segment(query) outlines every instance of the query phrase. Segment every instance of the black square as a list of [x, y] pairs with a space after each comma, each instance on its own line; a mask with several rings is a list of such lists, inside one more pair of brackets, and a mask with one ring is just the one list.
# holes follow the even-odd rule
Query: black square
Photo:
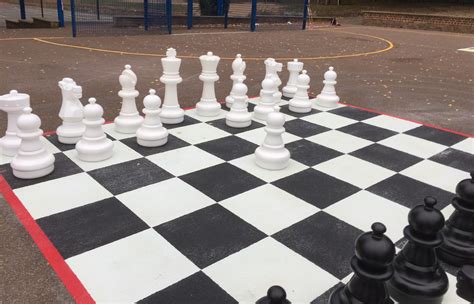
[[429, 159], [431, 160], [463, 171], [469, 172], [474, 171], [474, 155], [465, 152], [450, 148], [449, 148], [434, 156]]
[[274, 238], [336, 277], [342, 279], [351, 273], [350, 260], [354, 253], [354, 246], [356, 238], [362, 233], [362, 231], [322, 211], [321, 211], [279, 232], [272, 236]]
[[190, 125], [200, 123], [200, 121], [193, 118], [187, 115], [185, 115], [184, 118], [183, 122], [182, 122], [178, 124], [167, 124], [163, 123], [163, 125], [167, 130], [176, 128]]
[[347, 107], [342, 107], [332, 110], [328, 111], [328, 112], [339, 115], [344, 117], [349, 118], [360, 121], [368, 119], [377, 116], [379, 116], [379, 114], [360, 109], [354, 108], [355, 107], [345, 106]]
[[234, 214], [218, 204], [215, 204], [179, 218], [155, 227], [156, 231], [165, 238], [176, 248], [200, 268], [204, 268], [266, 237], [266, 235]]
[[436, 206], [440, 210], [449, 204], [454, 196], [454, 194], [433, 186], [418, 181], [400, 174], [396, 174], [370, 187], [366, 190], [400, 204], [411, 209], [416, 206], [422, 204], [426, 196], [432, 196], [436, 198], [438, 202]]
[[296, 135], [303, 138], [312, 136], [321, 133], [331, 130], [331, 129], [315, 124], [300, 119], [297, 119], [286, 122], [284, 126], [286, 132]]
[[198, 147], [203, 150], [216, 156], [227, 161], [254, 153], [258, 146], [239, 137], [233, 135], [222, 138], [206, 142], [196, 145]]
[[276, 186], [317, 207], [321, 209], [325, 208], [359, 191], [359, 188], [321, 172], [311, 168], [310, 168], [296, 174], [283, 178], [272, 183]]
[[64, 259], [74, 256], [131, 235], [149, 228], [146, 224], [116, 198], [112, 197], [107, 199], [83, 206], [49, 216], [37, 220], [37, 222], [61, 254]]
[[105, 188], [115, 195], [116, 195], [143, 187], [155, 183], [168, 179], [174, 176], [145, 158], [137, 159], [87, 172]]
[[225, 117], [224, 119], [220, 119], [207, 122], [208, 124], [225, 131], [232, 134], [236, 134], [255, 129], [260, 128], [266, 126], [262, 124], [252, 120], [250, 126], [243, 128], [235, 128], [227, 126]]
[[358, 137], [375, 142], [379, 141], [397, 134], [396, 132], [386, 129], [366, 124], [362, 122], [357, 123], [353, 124], [337, 129], [339, 131]]
[[234, 299], [213, 281], [201, 271], [196, 273], [162, 290], [151, 295], [137, 302], [141, 304], [168, 303], [185, 304], [189, 303], [196, 304], [203, 304], [220, 303], [224, 304], [239, 303]]
[[467, 138], [461, 135], [441, 130], [426, 126], [420, 126], [410, 130], [403, 133], [410, 135], [420, 138], [435, 142], [443, 145], [450, 146], [455, 144]]
[[303, 117], [317, 113], [322, 112], [312, 108], [310, 112], [304, 113], [299, 113], [293, 112], [289, 110], [289, 104], [281, 106], [280, 107], [280, 112], [294, 117]]
[[168, 140], [166, 144], [162, 146], [158, 147], [145, 147], [138, 145], [136, 137], [129, 138], [123, 139], [120, 141], [140, 154], [144, 156], [148, 156], [168, 151], [184, 147], [190, 145], [190, 144], [186, 142], [171, 134], [168, 134]]
[[216, 201], [220, 201], [241, 193], [255, 188], [264, 184], [265, 182], [254, 176], [228, 163], [225, 163], [190, 173], [179, 177], [181, 179]]
[[378, 144], [375, 144], [368, 146], [350, 153], [351, 155], [386, 168], [394, 171], [399, 172], [423, 160], [423, 159], [401, 151], [394, 149]]
[[337, 151], [315, 143], [314, 143], [304, 139], [292, 142], [286, 145], [286, 147], [290, 152], [292, 160], [293, 159], [308, 166], [313, 166], [339, 156], [343, 154], [343, 153]]
[[36, 184], [47, 181], [72, 175], [83, 172], [83, 170], [78, 166], [75, 163], [62, 153], [54, 153], [55, 160], [54, 167], [54, 171], [48, 175], [40, 178], [32, 179], [22, 179], [16, 178], [13, 174], [12, 169], [10, 164], [5, 164], [0, 166], [0, 175], [2, 175], [8, 183], [12, 189], [23, 187]]

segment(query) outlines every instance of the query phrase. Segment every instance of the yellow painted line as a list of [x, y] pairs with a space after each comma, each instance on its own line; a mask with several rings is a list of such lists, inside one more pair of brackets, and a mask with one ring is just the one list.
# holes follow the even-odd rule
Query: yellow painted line
[[[330, 59], [347, 58], [365, 56], [373, 55], [389, 51], [394, 48], [394, 44], [390, 41], [384, 38], [372, 35], [363, 34], [345, 31], [321, 30], [322, 31], [350, 34], [372, 38], [386, 43], [386, 47], [378, 50], [367, 52], [348, 54], [324, 56], [310, 57], [300, 57], [299, 60], [315, 60]], [[164, 57], [167, 56], [162, 54], [148, 53], [134, 52], [114, 50], [104, 49], [68, 44], [49, 41], [41, 38], [34, 38], [33, 40], [38, 42], [56, 46], [85, 50], [91, 52], [98, 52], [122, 55], [157, 57]], [[260, 61], [266, 59], [266, 57], [245, 57], [245, 61]], [[180, 55], [179, 58], [198, 59], [200, 56]], [[281, 57], [274, 59], [278, 60], [292, 60], [294, 57]], [[222, 60], [234, 60], [234, 57], [221, 57]]]
[[23, 40], [27, 40], [44, 39], [57, 39], [68, 38], [66, 37], [20, 37], [16, 38], [0, 38], [0, 41], [10, 41]]

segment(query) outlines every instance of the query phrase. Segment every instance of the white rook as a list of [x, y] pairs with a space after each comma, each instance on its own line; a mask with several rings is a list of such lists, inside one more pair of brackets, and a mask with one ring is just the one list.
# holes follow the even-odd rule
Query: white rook
[[304, 62], [299, 62], [298, 59], [294, 59], [294, 60], [287, 63], [287, 68], [289, 72], [289, 78], [286, 86], [282, 88], [283, 96], [284, 96], [288, 98], [293, 98], [296, 93], [297, 89], [297, 78], [299, 74], [303, 69], [304, 64], [302, 63]]
[[30, 95], [22, 93], [19, 93], [15, 90], [11, 90], [9, 94], [1, 95], [0, 98], [0, 110], [7, 112], [7, 129], [4, 137], [0, 138], [0, 153], [6, 156], [15, 156], [21, 143], [21, 140], [17, 133], [18, 133], [17, 122], [19, 116], [23, 113], [23, 109], [30, 106]]
[[217, 73], [217, 66], [221, 58], [217, 56], [212, 53], [213, 52], [208, 52], [207, 55], [200, 56], [200, 60], [202, 68], [202, 72], [199, 78], [203, 83], [203, 87], [202, 96], [200, 100], [196, 105], [196, 113], [201, 116], [205, 116], [210, 117], [219, 115], [221, 109], [221, 105], [217, 101], [215, 94], [215, 82], [219, 80], [219, 77]]
[[163, 69], [163, 74], [160, 80], [165, 86], [165, 94], [162, 109], [160, 116], [162, 123], [169, 124], [178, 124], [184, 121], [184, 110], [180, 106], [178, 100], [177, 85], [183, 81], [179, 74], [179, 71], [182, 60], [176, 57], [177, 54], [175, 48], [169, 48], [166, 53], [167, 58], [162, 58], [161, 61]]
[[139, 93], [135, 88], [137, 82], [137, 78], [136, 74], [132, 71], [130, 65], [125, 65], [125, 70], [120, 74], [119, 81], [122, 87], [118, 94], [122, 99], [122, 105], [120, 115], [114, 119], [115, 127], [115, 131], [122, 133], [129, 134], [136, 133], [136, 131], [141, 125], [143, 121], [143, 117], [139, 115], [136, 104], [136, 100], [135, 100]]

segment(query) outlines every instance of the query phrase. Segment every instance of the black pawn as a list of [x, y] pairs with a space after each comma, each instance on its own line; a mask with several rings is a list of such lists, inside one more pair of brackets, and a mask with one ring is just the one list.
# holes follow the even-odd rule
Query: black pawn
[[459, 267], [463, 265], [474, 265], [474, 172], [471, 172], [471, 179], [466, 179], [457, 184], [456, 191], [457, 196], [452, 200], [452, 204], [455, 210], [446, 222], [442, 232], [444, 238], [444, 242], [438, 249], [438, 254], [441, 260], [449, 264], [454, 265]]
[[457, 278], [457, 282], [456, 287], [458, 296], [470, 302], [470, 303], [474, 303], [474, 265], [465, 265], [458, 271]]
[[291, 304], [291, 302], [285, 298], [287, 297], [285, 290], [281, 287], [276, 285], [271, 287], [267, 290], [267, 295], [263, 297], [256, 302], [256, 304]]
[[440, 211], [434, 208], [437, 202], [433, 197], [426, 197], [424, 200], [424, 205], [419, 205], [413, 208], [409, 213], [408, 217], [409, 225], [404, 228], [404, 235], [408, 241], [404, 247], [395, 258], [393, 265], [395, 273], [388, 285], [389, 291], [392, 298], [401, 303], [408, 304], [441, 303], [442, 298], [448, 289], [448, 279], [446, 274], [440, 265], [436, 253], [435, 248], [441, 245], [443, 239], [440, 232], [444, 224], [444, 217]]
[[342, 286], [335, 290], [330, 296], [329, 303], [333, 304], [366, 303], [374, 304], [393, 303], [390, 299], [384, 282], [388, 280], [393, 276], [393, 269], [391, 264], [395, 255], [395, 247], [392, 241], [385, 235], [386, 227], [380, 223], [374, 223], [371, 227], [373, 231], [361, 234], [357, 239], [355, 245], [355, 254], [351, 260], [351, 266], [354, 272], [353, 276], [346, 286]]

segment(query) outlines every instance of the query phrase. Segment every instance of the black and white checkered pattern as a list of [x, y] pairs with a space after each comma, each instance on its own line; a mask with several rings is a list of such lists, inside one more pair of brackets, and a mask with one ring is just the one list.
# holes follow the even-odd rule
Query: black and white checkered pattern
[[[218, 117], [202, 118], [193, 110], [188, 110], [183, 124], [169, 126], [169, 141], [164, 147], [146, 148], [138, 146], [135, 137], [114, 132], [112, 123], [103, 127], [115, 144], [113, 157], [103, 162], [88, 163], [78, 160], [74, 147], [59, 144], [55, 135], [47, 137], [46, 146], [56, 155], [56, 169], [51, 175], [37, 180], [19, 180], [13, 177], [7, 159], [3, 159], [0, 171], [28, 210], [96, 301], [112, 303], [140, 301], [144, 303], [252, 303], [265, 294], [268, 287], [275, 284], [284, 286], [292, 303], [325, 303], [331, 291], [351, 277], [349, 261], [354, 251], [354, 239], [376, 221], [382, 222], [388, 227], [387, 235], [398, 244], [404, 243], [402, 232], [409, 210], [429, 195], [438, 198], [438, 206], [447, 217], [452, 211], [450, 204], [456, 184], [469, 176], [474, 164], [473, 139], [427, 127], [419, 124], [342, 105], [336, 109], [329, 110], [316, 107], [308, 114], [291, 113], [283, 102], [281, 110], [286, 117], [284, 140], [292, 156], [289, 167], [281, 171], [268, 171], [255, 166], [253, 153], [264, 138], [264, 122], [255, 121], [246, 129], [234, 129], [225, 125], [225, 109]], [[450, 269], [451, 288], [445, 299], [445, 303], [464, 303], [455, 294], [454, 270]]]

